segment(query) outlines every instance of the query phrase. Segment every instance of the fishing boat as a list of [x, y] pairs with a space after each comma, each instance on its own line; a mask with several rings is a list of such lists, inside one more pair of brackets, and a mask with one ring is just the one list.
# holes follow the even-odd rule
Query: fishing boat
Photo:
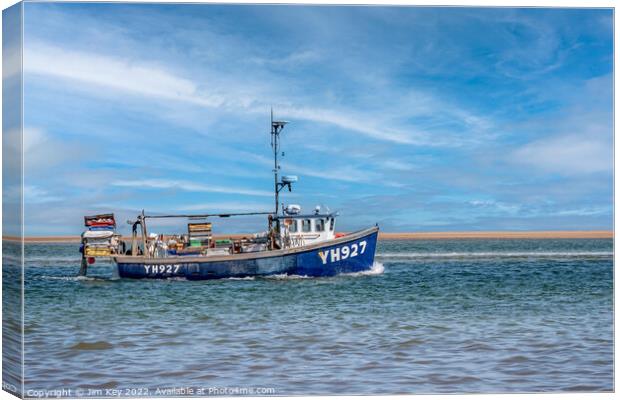
[[[89, 265], [99, 258], [111, 259], [116, 266], [120, 278], [180, 279], [198, 280], [276, 275], [293, 275], [318, 277], [367, 271], [373, 268], [379, 226], [375, 225], [356, 232], [344, 234], [335, 232], [337, 213], [322, 209], [318, 206], [310, 212], [303, 212], [299, 204], [280, 205], [279, 193], [284, 189], [292, 190], [292, 184], [298, 181], [296, 176], [279, 176], [280, 166], [278, 158], [281, 133], [288, 121], [275, 121], [271, 113], [271, 145], [274, 157], [274, 192], [275, 204], [274, 211], [207, 214], [187, 214], [167, 215], [147, 214], [143, 211], [133, 220], [127, 221], [132, 227], [131, 240], [126, 242], [116, 231], [116, 222], [113, 214], [100, 214], [84, 218], [87, 229], [82, 235], [80, 275], [86, 275]], [[212, 233], [212, 219], [242, 216], [262, 215], [267, 216], [267, 231], [246, 236], [236, 235], [229, 238], [216, 238]], [[147, 232], [148, 220], [182, 218], [189, 220], [187, 233], [174, 235], [160, 235]]]

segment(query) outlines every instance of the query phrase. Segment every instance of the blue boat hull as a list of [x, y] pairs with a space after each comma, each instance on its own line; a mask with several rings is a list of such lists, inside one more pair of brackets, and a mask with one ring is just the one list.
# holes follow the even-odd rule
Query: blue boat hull
[[373, 267], [378, 231], [375, 227], [316, 245], [291, 249], [257, 253], [250, 253], [226, 256], [152, 258], [125, 256], [116, 257], [119, 276], [123, 278], [138, 278], [163, 279], [179, 277], [194, 280], [216, 279], [236, 277], [265, 276], [281, 274], [317, 277], [365, 271]]

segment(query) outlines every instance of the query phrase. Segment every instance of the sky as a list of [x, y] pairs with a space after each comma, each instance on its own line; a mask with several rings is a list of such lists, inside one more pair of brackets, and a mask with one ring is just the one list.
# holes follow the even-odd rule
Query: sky
[[[556, 9], [229, 5], [32, 3], [24, 5], [24, 194], [26, 235], [79, 234], [85, 213], [116, 212], [123, 231], [129, 231], [124, 221], [144, 209], [149, 213], [189, 213], [265, 211], [273, 210], [273, 178], [269, 131], [271, 107], [276, 118], [290, 121], [282, 133], [282, 173], [299, 176], [292, 193], [285, 192], [281, 199], [310, 211], [317, 205], [339, 213], [336, 230], [351, 231], [378, 223], [383, 231], [446, 231], [612, 229], [613, 204], [612, 13], [611, 9]], [[265, 230], [266, 217], [213, 220], [215, 232]], [[156, 232], [183, 229], [184, 219], [149, 227]]]

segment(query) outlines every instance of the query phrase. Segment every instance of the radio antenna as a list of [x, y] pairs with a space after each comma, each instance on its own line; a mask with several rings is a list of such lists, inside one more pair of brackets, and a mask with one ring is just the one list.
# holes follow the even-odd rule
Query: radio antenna
[[271, 108], [271, 146], [273, 150], [274, 156], [274, 183], [275, 205], [275, 215], [278, 216], [279, 204], [279, 190], [278, 173], [280, 166], [278, 162], [279, 142], [279, 136], [284, 127], [289, 121], [279, 121], [273, 119], [273, 108]]

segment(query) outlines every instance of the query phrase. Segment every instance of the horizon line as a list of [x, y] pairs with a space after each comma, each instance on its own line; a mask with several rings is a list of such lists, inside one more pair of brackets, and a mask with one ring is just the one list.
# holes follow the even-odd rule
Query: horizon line
[[[614, 230], [552, 230], [508, 231], [493, 230], [491, 231], [451, 231], [429, 232], [379, 232], [379, 239], [388, 240], [463, 239], [614, 239]], [[27, 236], [23, 237], [10, 235], [2, 235], [2, 241], [37, 243], [65, 243], [80, 242], [81, 235], [63, 235]], [[249, 237], [253, 234], [247, 233], [245, 234], [226, 234], [214, 235], [214, 237], [239, 238]], [[130, 240], [131, 236], [123, 236], [123, 240]]]

